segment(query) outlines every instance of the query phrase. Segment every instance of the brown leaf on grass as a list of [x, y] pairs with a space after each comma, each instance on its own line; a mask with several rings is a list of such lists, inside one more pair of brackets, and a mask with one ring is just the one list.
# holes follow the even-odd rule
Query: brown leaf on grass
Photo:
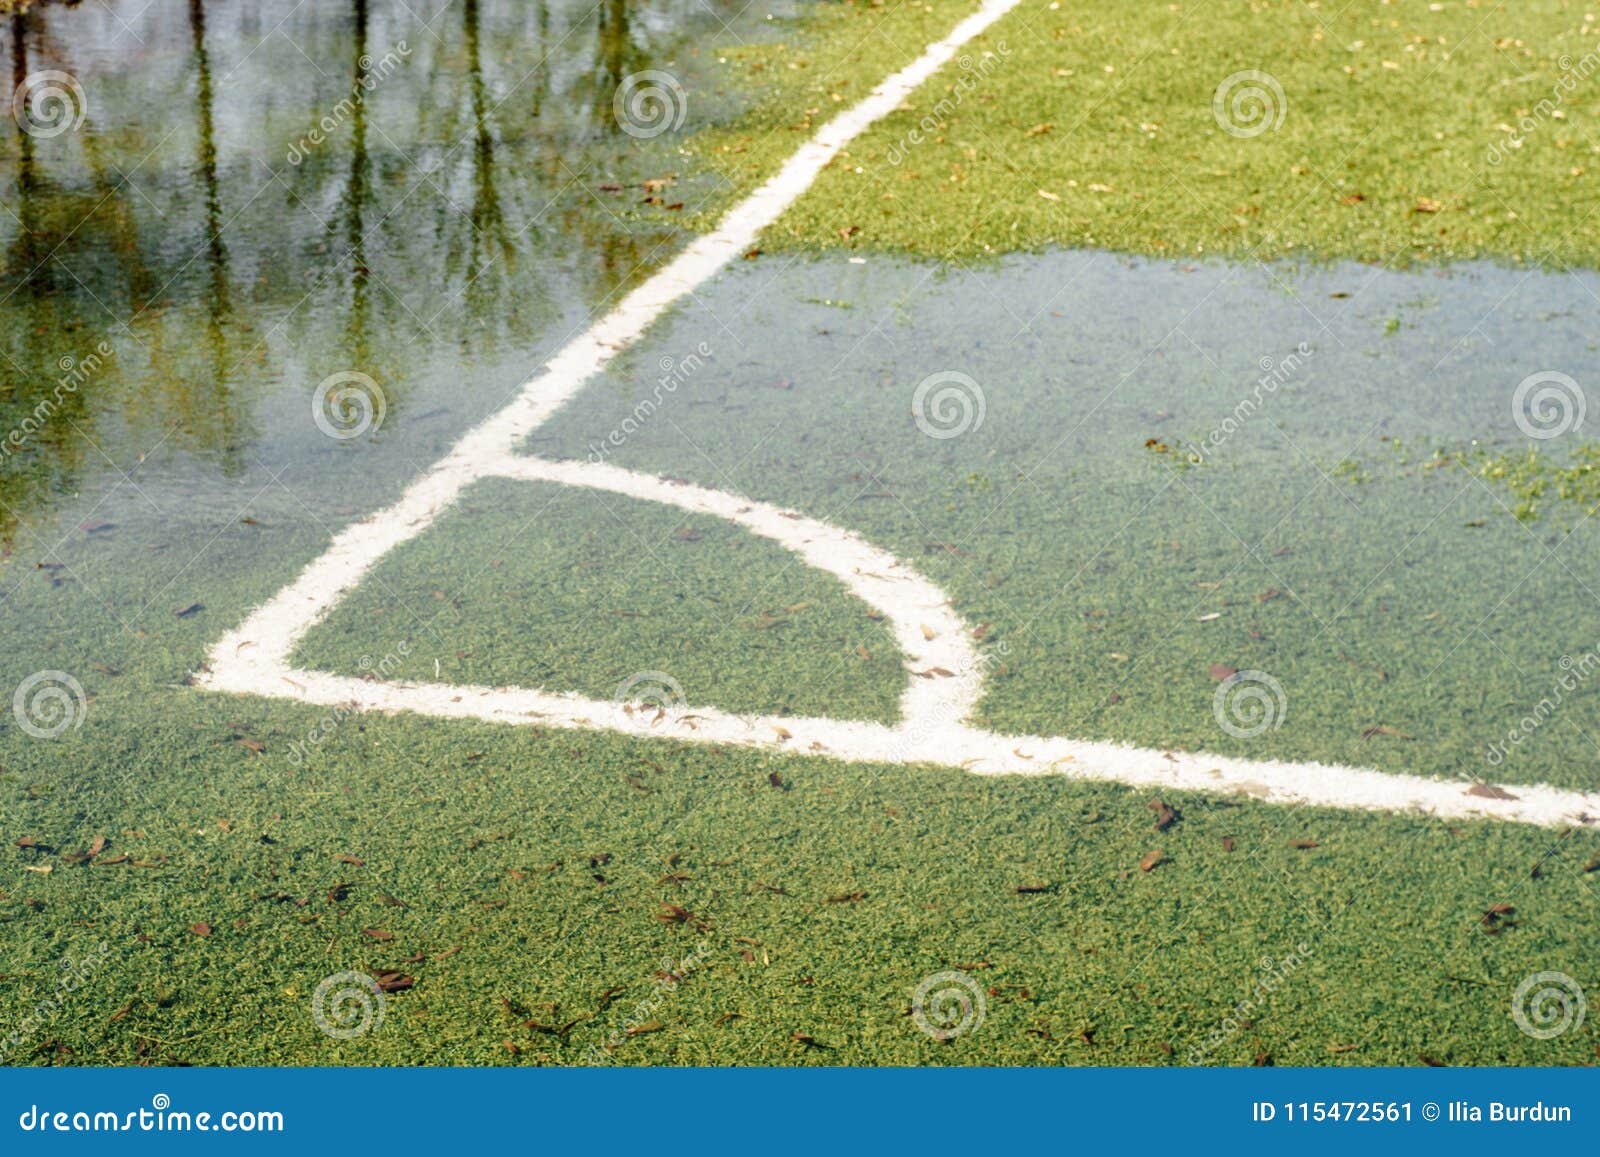
[[867, 894], [865, 891], [856, 891], [827, 897], [826, 902], [830, 904], [851, 903], [859, 901], [865, 898]]
[[177, 608], [174, 612], [175, 616], [181, 618], [188, 618], [198, 613], [204, 609], [204, 604], [197, 602]]
[[1155, 830], [1164, 830], [1181, 818], [1179, 813], [1159, 798], [1148, 802], [1147, 807], [1155, 813]]
[[208, 923], [202, 922], [198, 922], [191, 925], [189, 930], [194, 934], [203, 937], [209, 937], [212, 933], [212, 928]]
[[386, 929], [376, 928], [366, 928], [362, 929], [363, 935], [378, 941], [390, 941], [394, 939], [394, 934]]
[[99, 855], [107, 845], [107, 838], [103, 835], [97, 835], [90, 843], [87, 849], [87, 854], [92, 857]]
[[1388, 725], [1379, 724], [1370, 726], [1363, 730], [1360, 737], [1364, 740], [1369, 740], [1376, 736], [1382, 736], [1402, 739], [1409, 741], [1415, 740], [1415, 736]]
[[771, 772], [768, 776], [768, 781], [770, 786], [777, 789], [786, 789], [787, 786], [779, 773], [775, 772]]
[[1222, 838], [1222, 846], [1225, 853], [1230, 853], [1234, 850], [1235, 842], [1232, 837], [1226, 836]]
[[1428, 1054], [1419, 1052], [1418, 1055], [1418, 1060], [1425, 1065], [1429, 1067], [1447, 1067], [1446, 1062], [1439, 1059]]
[[1289, 847], [1298, 850], [1308, 850], [1318, 848], [1320, 845], [1318, 841], [1306, 839], [1298, 839], [1289, 841]]
[[1219, 663], [1213, 663], [1208, 666], [1208, 674], [1214, 681], [1224, 682], [1235, 677], [1238, 673], [1237, 668]]
[[1014, 890], [1019, 895], [1047, 893], [1054, 890], [1054, 884], [1047, 882], [1040, 882], [1017, 885]]
[[1164, 852], [1158, 849], [1146, 854], [1139, 862], [1139, 871], [1147, 873], [1164, 860]]
[[395, 970], [381, 970], [372, 974], [377, 986], [381, 992], [390, 993], [407, 990], [416, 984], [415, 978]]
[[1464, 794], [1484, 798], [1500, 800], [1517, 800], [1517, 796], [1496, 785], [1476, 781]]
[[353, 855], [344, 853], [334, 855], [336, 861], [359, 867], [365, 865], [365, 861]]
[[1426, 197], [1419, 197], [1413, 209], [1413, 212], [1420, 213], [1437, 213], [1445, 207], [1442, 203], [1434, 199]]
[[248, 738], [241, 738], [234, 740], [238, 745], [258, 755], [264, 753], [265, 749], [265, 745], [260, 741]]
[[642, 1024], [631, 1026], [625, 1030], [625, 1035], [630, 1037], [644, 1034], [659, 1031], [664, 1027], [662, 1023], [658, 1021], [651, 1021]]
[[662, 911], [657, 913], [656, 918], [664, 924], [691, 924], [697, 919], [696, 914], [678, 905], [664, 903], [660, 905]]
[[1341, 203], [1348, 205], [1362, 203], [1365, 199], [1364, 195], [1358, 192], [1354, 192], [1345, 195], [1340, 198]]

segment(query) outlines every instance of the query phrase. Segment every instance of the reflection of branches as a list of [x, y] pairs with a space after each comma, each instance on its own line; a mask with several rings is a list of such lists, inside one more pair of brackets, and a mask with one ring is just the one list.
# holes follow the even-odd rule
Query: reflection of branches
[[[350, 168], [343, 201], [347, 246], [346, 258], [351, 264], [351, 302], [346, 325], [347, 348], [356, 365], [367, 365], [369, 359], [368, 338], [370, 319], [370, 269], [368, 265], [364, 221], [366, 207], [371, 194], [365, 101], [358, 98], [353, 105]], [[351, 92], [359, 96], [364, 93], [367, 80], [367, 0], [353, 0], [353, 75]]]

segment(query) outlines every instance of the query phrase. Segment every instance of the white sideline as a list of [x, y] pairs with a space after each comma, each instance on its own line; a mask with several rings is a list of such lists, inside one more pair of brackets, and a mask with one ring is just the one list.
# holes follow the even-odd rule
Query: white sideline
[[[335, 707], [671, 736], [682, 741], [768, 747], [855, 761], [940, 764], [983, 774], [1052, 774], [1167, 789], [1237, 793], [1273, 802], [1384, 811], [1408, 809], [1443, 817], [1478, 816], [1543, 825], [1600, 823], [1600, 796], [1540, 786], [1512, 786], [1504, 799], [1468, 794], [1468, 784], [1328, 765], [1228, 759], [1066, 739], [1002, 736], [966, 724], [982, 684], [982, 659], [944, 592], [908, 566], [849, 532], [801, 514], [702, 487], [675, 483], [607, 464], [547, 461], [515, 454], [519, 444], [672, 305], [741, 254], [810, 184], [842, 147], [897, 106], [975, 37], [1021, 1], [990, 0], [860, 102], [821, 128], [771, 179], [559, 353], [500, 411], [464, 435], [447, 455], [410, 485], [395, 504], [343, 530], [303, 573], [216, 642], [195, 682], [207, 690], [283, 698]], [[808, 564], [833, 574], [890, 622], [909, 674], [899, 725], [795, 717], [742, 716], [696, 706], [665, 713], [623, 712], [614, 703], [532, 689], [380, 682], [293, 668], [292, 649], [390, 550], [422, 533], [476, 480], [505, 477], [605, 490], [723, 518], [797, 552]]]

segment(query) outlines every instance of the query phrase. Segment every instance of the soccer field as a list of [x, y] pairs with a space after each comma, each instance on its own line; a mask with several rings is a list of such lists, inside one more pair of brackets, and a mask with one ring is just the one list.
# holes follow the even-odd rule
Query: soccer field
[[0, 1036], [7, 1064], [1588, 1064], [1600, 1053], [1586, 1010], [1600, 925], [1598, 445], [1586, 417], [1600, 279], [1592, 196], [1600, 23], [1576, 4], [1389, 3], [1087, 7], [1064, 3], [506, 5], [482, 0], [383, 10], [351, 7], [37, 8], [8, 20], [17, 123], [4, 164], [3, 417], [0, 793], [10, 864], [0, 872]]

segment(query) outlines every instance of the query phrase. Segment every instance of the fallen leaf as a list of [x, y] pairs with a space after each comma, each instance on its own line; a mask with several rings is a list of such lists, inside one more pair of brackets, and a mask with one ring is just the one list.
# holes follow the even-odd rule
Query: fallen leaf
[[374, 940], [381, 941], [390, 941], [394, 939], [394, 934], [387, 930], [379, 928], [366, 928], [362, 930], [364, 935]]
[[194, 934], [203, 937], [207, 937], [211, 935], [213, 930], [209, 924], [204, 922], [198, 922], [190, 926], [190, 931]]
[[1289, 841], [1289, 846], [1294, 849], [1301, 850], [1308, 850], [1317, 848], [1321, 845], [1317, 841], [1306, 839], [1297, 839]]
[[661, 1030], [664, 1026], [660, 1021], [651, 1021], [643, 1024], [635, 1025], [630, 1027], [625, 1030], [625, 1035], [630, 1036], [640, 1035]]
[[181, 618], [191, 617], [204, 609], [204, 604], [197, 602], [179, 608], [174, 611], [175, 616]]
[[1234, 850], [1235, 842], [1233, 838], [1226, 836], [1222, 838], [1222, 846], [1225, 853], [1230, 853]]
[[361, 859], [353, 855], [341, 853], [334, 856], [337, 861], [355, 866], [364, 866], [365, 862]]
[[387, 993], [402, 991], [413, 987], [416, 982], [414, 977], [392, 970], [384, 970], [373, 974], [373, 978], [380, 991]]
[[1229, 680], [1238, 674], [1238, 669], [1224, 664], [1214, 663], [1208, 666], [1208, 674], [1214, 681], [1223, 682]]
[[1414, 207], [1414, 212], [1421, 213], [1435, 213], [1441, 211], [1444, 207], [1442, 203], [1431, 198], [1425, 197], [1419, 197]]
[[1015, 887], [1016, 894], [1033, 894], [1046, 893], [1050, 892], [1054, 889], [1054, 885], [1048, 882], [1024, 884]]
[[847, 893], [827, 897], [827, 903], [834, 904], [855, 902], [865, 898], [867, 894], [864, 890]]
[[1361, 738], [1366, 741], [1376, 736], [1383, 736], [1397, 738], [1409, 741], [1415, 740], [1415, 736], [1387, 725], [1379, 725], [1369, 726], [1361, 732]]
[[1498, 800], [1516, 800], [1518, 797], [1496, 785], [1479, 782], [1475, 782], [1464, 794]]
[[1146, 854], [1139, 862], [1139, 871], [1148, 873], [1164, 859], [1164, 852], [1159, 849]]
[[1149, 801], [1147, 807], [1156, 813], [1155, 830], [1164, 830], [1180, 818], [1179, 813], [1163, 801], [1157, 799]]

